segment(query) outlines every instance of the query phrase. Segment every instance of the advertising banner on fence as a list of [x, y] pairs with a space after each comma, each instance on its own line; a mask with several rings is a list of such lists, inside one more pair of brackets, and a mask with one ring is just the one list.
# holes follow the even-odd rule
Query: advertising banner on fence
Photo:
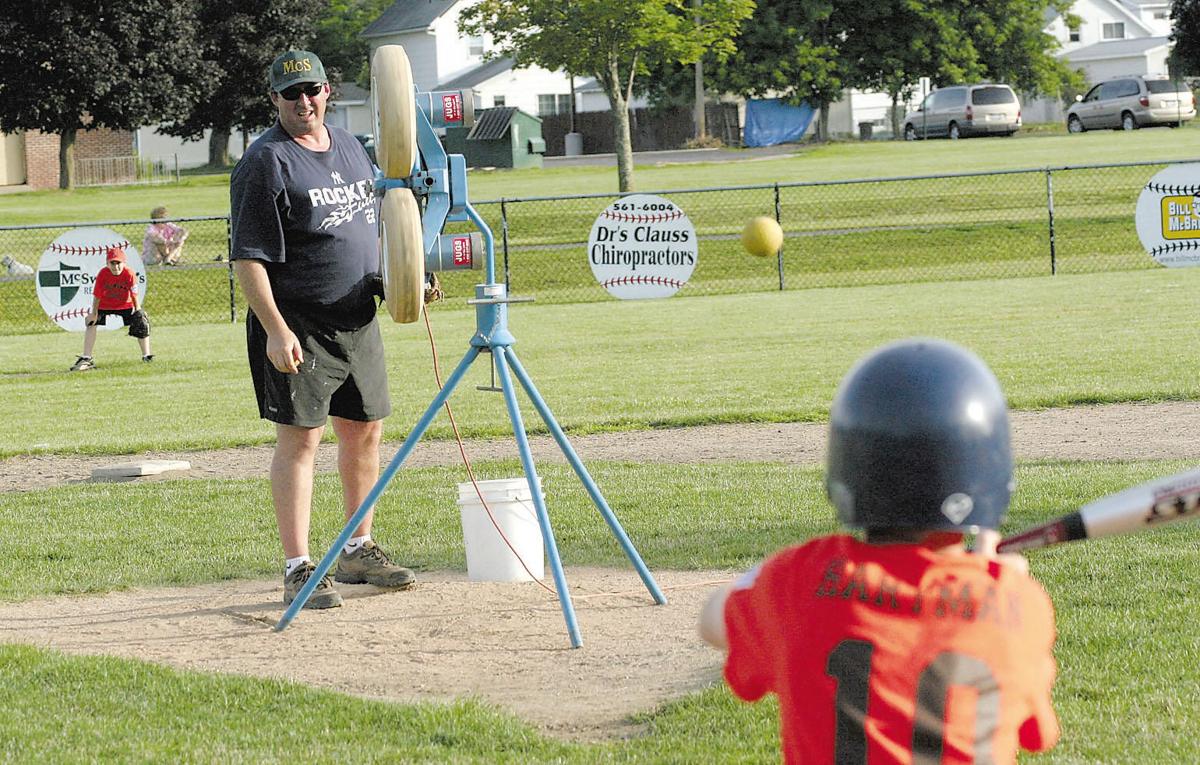
[[686, 284], [697, 264], [698, 244], [694, 228], [685, 213], [671, 201], [655, 195], [636, 194], [623, 197], [610, 204], [597, 218], [589, 234], [588, 247], [589, 264], [596, 279], [611, 295], [620, 299], [640, 299], [669, 297]]
[[[136, 281], [135, 291], [140, 301], [144, 301], [147, 284], [145, 267], [135, 247], [122, 236], [106, 228], [90, 227], [73, 229], [63, 233], [47, 246], [40, 258], [36, 276], [37, 293], [41, 306], [51, 321], [67, 331], [83, 331], [93, 302], [93, 287], [97, 273], [106, 267], [106, 252], [111, 247], [120, 247], [126, 254], [126, 265], [134, 274]], [[119, 317], [111, 316], [99, 329], [116, 329], [124, 326]]]
[[1135, 222], [1140, 241], [1154, 260], [1165, 266], [1174, 267], [1200, 265], [1200, 164], [1182, 164], [1168, 167], [1154, 175], [1141, 191], [1137, 204]]

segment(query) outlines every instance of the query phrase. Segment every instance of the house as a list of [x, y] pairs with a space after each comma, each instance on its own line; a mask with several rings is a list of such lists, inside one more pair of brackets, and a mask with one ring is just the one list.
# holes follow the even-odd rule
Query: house
[[479, 110], [494, 107], [515, 107], [531, 115], [541, 116], [569, 112], [572, 98], [570, 78], [563, 72], [553, 72], [534, 66], [517, 68], [511, 59], [503, 58], [484, 61], [490, 40], [485, 36], [470, 38], [459, 33], [458, 23], [461, 12], [472, 0], [397, 0], [360, 34], [368, 41], [372, 54], [380, 45], [397, 44], [403, 46], [410, 62], [415, 86], [421, 91], [467, 90], [475, 93], [475, 107]]
[[354, 134], [369, 134], [373, 132], [374, 124], [373, 107], [369, 91], [352, 82], [343, 82], [335, 88], [329, 102], [326, 114], [326, 123], [345, 129]]
[[[1170, 2], [1163, 0], [1076, 0], [1069, 13], [1078, 18], [1078, 23], [1070, 27], [1063, 15], [1048, 10], [1043, 31], [1055, 38], [1061, 45], [1055, 54], [1072, 68], [1082, 70], [1089, 86], [1113, 77], [1146, 74], [1167, 74], [1171, 31]], [[1023, 105], [1024, 119], [1026, 123], [1064, 120], [1066, 106], [1060, 98], [1041, 97], [1036, 99], [1026, 99]]]
[[1062, 15], [1053, 14], [1043, 30], [1059, 41], [1061, 47], [1057, 55], [1073, 67], [1082, 69], [1091, 84], [1117, 76], [1144, 74], [1168, 74], [1167, 60], [1171, 30], [1170, 3], [1163, 0], [1142, 1], [1136, 0], [1076, 0], [1070, 12], [1081, 20], [1077, 26], [1069, 27]]

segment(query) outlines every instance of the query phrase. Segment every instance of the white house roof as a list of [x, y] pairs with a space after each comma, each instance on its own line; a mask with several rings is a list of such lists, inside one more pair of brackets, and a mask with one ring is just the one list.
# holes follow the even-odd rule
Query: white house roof
[[[1139, 2], [1135, 0], [1097, 0], [1112, 8], [1117, 14], [1123, 17], [1126, 23], [1148, 35], [1154, 31], [1145, 23], [1133, 9], [1166, 5], [1159, 0], [1152, 2]], [[1048, 6], [1043, 13], [1043, 30], [1047, 29], [1058, 18], [1063, 15]]]
[[510, 70], [515, 66], [512, 58], [498, 58], [486, 62], [474, 68], [459, 74], [448, 80], [438, 83], [436, 90], [440, 91], [463, 90], [469, 90], [482, 83], [498, 75]]
[[1071, 50], [1061, 56], [1073, 63], [1096, 60], [1125, 58], [1144, 54], [1169, 44], [1169, 38], [1165, 36], [1157, 36], [1104, 41]]
[[383, 13], [360, 33], [361, 38], [371, 38], [387, 36], [405, 32], [424, 30], [461, 0], [396, 0]]

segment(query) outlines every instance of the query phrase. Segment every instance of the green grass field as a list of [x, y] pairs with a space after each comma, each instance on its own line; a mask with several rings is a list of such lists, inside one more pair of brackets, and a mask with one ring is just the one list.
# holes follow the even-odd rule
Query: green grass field
[[[837, 379], [860, 353], [894, 336], [943, 335], [974, 348], [994, 367], [1015, 408], [1035, 408], [1085, 402], [1196, 400], [1200, 391], [1187, 351], [1200, 341], [1197, 323], [1177, 315], [1200, 276], [1193, 270], [1167, 270], [1000, 281], [899, 285], [609, 304], [515, 306], [511, 318], [517, 353], [570, 433], [710, 422], [823, 420]], [[648, 733], [628, 741], [576, 745], [545, 737], [519, 720], [479, 703], [410, 706], [352, 699], [287, 683], [172, 670], [126, 660], [72, 657], [21, 646], [0, 647], [0, 692], [11, 701], [0, 723], [0, 751], [16, 762], [126, 761], [253, 762], [335, 758], [342, 740], [371, 738], [367, 761], [490, 762], [771, 762], [776, 756], [774, 706], [738, 704], [719, 686], [683, 698], [644, 718]], [[1200, 675], [1192, 660], [1200, 646], [1189, 626], [1189, 583], [1200, 574], [1197, 527], [1189, 523], [1148, 534], [1062, 548], [1029, 556], [1059, 611], [1061, 677], [1054, 696], [1065, 731], [1060, 747], [1029, 762], [1187, 763], [1200, 757], [1192, 730], [1200, 718], [1191, 703]], [[0, 557], [8, 562], [0, 600], [278, 575], [266, 480], [193, 480], [145, 484], [79, 485], [0, 495]], [[136, 362], [133, 341], [115, 332], [100, 337], [100, 369], [82, 376], [65, 372], [79, 338], [63, 334], [7, 337], [0, 351], [10, 416], [0, 426], [2, 453], [73, 452], [104, 454], [270, 442], [271, 430], [254, 418], [238, 328], [208, 325], [156, 333], [159, 361], [149, 366]], [[834, 529], [816, 468], [750, 463], [663, 466], [600, 463], [589, 466], [651, 568], [744, 568], [784, 544]], [[1128, 485], [1185, 468], [1180, 461], [1092, 463], [1049, 461], [1021, 464], [1009, 530]], [[405, 513], [417, 524], [382, 541], [424, 569], [463, 568], [461, 541], [454, 516], [434, 511], [452, 501], [455, 470], [431, 467], [403, 472]], [[560, 549], [570, 564], [623, 565], [620, 553], [597, 525], [586, 497], [564, 468], [549, 464], [542, 473], [557, 497], [553, 512]], [[433, 394], [428, 342], [419, 326], [385, 328], [395, 412], [386, 435], [395, 444]], [[468, 434], [502, 434], [508, 424], [499, 398], [473, 390], [488, 374], [482, 366], [452, 401]], [[474, 321], [467, 309], [449, 309], [434, 315], [443, 369], [461, 356]], [[113, 391], [121, 391], [134, 411], [103, 438], [87, 425], [97, 409], [112, 405]], [[128, 552], [170, 538], [179, 564], [164, 569]], [[285, 733], [276, 722], [285, 710], [314, 709], [295, 724], [321, 734]], [[337, 479], [324, 475], [317, 482], [317, 503], [336, 503]], [[313, 536], [327, 539], [339, 530], [330, 513], [316, 514]], [[397, 491], [382, 498], [381, 517], [400, 511]], [[513, 471], [510, 462], [481, 465], [484, 476]], [[54, 547], [27, 543], [46, 536], [48, 512]], [[448, 435], [440, 417], [434, 435]]]
[[[289, 683], [174, 670], [127, 660], [73, 657], [21, 646], [2, 646], [0, 691], [8, 701], [0, 723], [0, 752], [14, 762], [286, 762], [300, 757], [329, 762], [360, 745], [354, 759], [370, 762], [579, 763], [775, 762], [777, 729], [774, 704], [740, 705], [720, 686], [682, 698], [646, 717], [649, 733], [631, 740], [592, 745], [563, 743], [540, 734], [518, 720], [480, 703], [404, 705], [354, 699]], [[1064, 547], [1031, 555], [1032, 571], [1050, 591], [1058, 613], [1060, 677], [1054, 697], [1065, 733], [1060, 747], [1030, 763], [1154, 763], [1195, 761], [1200, 749], [1194, 738], [1197, 641], [1189, 618], [1190, 584], [1200, 573], [1195, 524], [1165, 528], [1150, 534]], [[268, 489], [264, 481], [189, 481], [104, 488], [120, 495], [120, 510], [93, 487], [75, 486], [8, 496], [0, 509], [0, 550], [12, 574], [0, 594], [10, 600], [46, 595], [275, 575], [271, 523], [262, 511]], [[752, 464], [694, 467], [600, 463], [594, 473], [612, 502], [625, 508], [622, 521], [652, 568], [744, 567], [788, 541], [832, 530], [816, 469]], [[1023, 465], [1018, 471], [1019, 491], [1007, 525], [1012, 529], [1132, 483], [1182, 469], [1182, 462], [1088, 464], [1049, 462]], [[384, 542], [423, 567], [462, 566], [457, 520], [443, 511], [455, 476], [441, 468], [413, 470], [405, 476], [405, 514], [420, 523]], [[623, 562], [563, 467], [545, 469], [546, 490], [555, 492], [554, 516], [563, 557], [571, 562], [621, 566]], [[127, 553], [171, 538], [175, 564], [167, 570]], [[54, 507], [55, 555], [24, 540], [45, 536], [42, 514]], [[331, 502], [338, 491], [334, 478], [318, 481], [318, 501]], [[327, 514], [318, 514], [315, 533], [327, 538], [337, 531]], [[380, 513], [400, 512], [392, 492]], [[692, 509], [703, 496], [705, 513]], [[156, 512], [168, 501], [174, 512]], [[152, 527], [138, 519], [159, 518]]]
[[[1200, 346], [1200, 326], [1178, 314], [1200, 276], [1194, 269], [1160, 270], [957, 283], [936, 283], [570, 305], [516, 305], [509, 322], [517, 341], [515, 351], [564, 426], [574, 432], [727, 422], [824, 420], [836, 382], [859, 354], [890, 338], [907, 335], [942, 335], [976, 349], [995, 368], [1014, 407], [1035, 408], [1094, 402], [1189, 400], [1200, 398], [1200, 382], [1184, 349]], [[240, 324], [161, 328], [152, 335], [157, 361], [148, 367], [139, 361], [135, 342], [120, 331], [102, 333], [96, 344], [97, 369], [84, 375], [66, 373], [82, 342], [78, 333], [8, 336], [0, 347], [0, 368], [8, 403], [16, 412], [47, 412], [47, 416], [4, 418], [0, 423], [0, 455], [37, 452], [122, 453], [151, 449], [209, 448], [270, 442], [272, 430], [256, 419]], [[432, 397], [435, 387], [425, 326], [384, 324], [395, 415], [386, 422], [386, 438], [400, 439]], [[465, 433], [501, 436], [509, 431], [500, 398], [473, 389], [490, 381], [488, 364], [476, 364], [452, 402]], [[474, 328], [474, 315], [459, 296], [457, 305], [431, 314], [443, 376], [462, 358]], [[107, 433], [78, 427], [82, 418], [109, 402], [114, 389], [123, 390], [138, 415], [111, 424]], [[432, 433], [446, 438], [449, 426], [439, 417]], [[537, 426], [536, 413], [528, 413], [526, 423]]]
[[[1089, 403], [1200, 401], [1192, 353], [1200, 344], [1200, 324], [1186, 313], [1200, 270], [1152, 269], [1007, 279], [873, 285], [868, 271], [861, 286], [622, 302], [516, 305], [510, 311], [517, 354], [569, 434], [729, 422], [824, 421], [837, 381], [861, 354], [887, 340], [908, 335], [942, 336], [975, 349], [995, 370], [1014, 409], [1035, 409]], [[638, 719], [646, 732], [631, 739], [592, 744], [563, 743], [480, 701], [411, 705], [365, 700], [285, 682], [178, 670], [131, 660], [67, 655], [26, 645], [1, 645], [0, 763], [321, 761], [497, 763], [766, 763], [778, 760], [775, 704], [741, 705], [720, 685], [697, 691]], [[1183, 763], [1200, 761], [1195, 694], [1200, 686], [1191, 584], [1200, 576], [1200, 526], [1184, 523], [1144, 534], [1031, 553], [1032, 571], [1051, 593], [1058, 616], [1056, 707], [1064, 729], [1060, 746], [1028, 763]], [[154, 328], [155, 364], [140, 364], [134, 341], [117, 331], [100, 335], [95, 372], [68, 374], [82, 337], [63, 332], [6, 335], [0, 343], [0, 374], [9, 415], [0, 421], [0, 457], [34, 454], [110, 455], [271, 443], [272, 428], [256, 418], [240, 326], [218, 322]], [[0, 602], [148, 587], [278, 577], [278, 547], [266, 479], [70, 485], [0, 495]], [[651, 465], [603, 462], [588, 465], [651, 569], [744, 569], [782, 545], [835, 529], [818, 468], [766, 463]], [[795, 158], [725, 165], [643, 168], [638, 185], [646, 190], [787, 180], [1200, 157], [1200, 129], [1185, 129], [904, 144], [839, 144], [805, 150]], [[192, 177], [182, 186], [0, 195], [0, 222], [134, 219], [164, 200], [178, 215], [225, 213], [226, 177]], [[451, 512], [455, 468], [421, 468], [400, 473], [406, 491], [384, 493], [379, 513], [413, 519], [405, 528], [380, 531], [388, 550], [426, 570], [464, 568], [461, 533]], [[1118, 489], [1188, 467], [1183, 461], [1081, 462], [1023, 461], [1006, 530], [1014, 530]], [[562, 466], [542, 466], [559, 546], [567, 565], [627, 565], [573, 478]], [[389, 452], [403, 438], [436, 391], [423, 325], [384, 326], [394, 415], [385, 423]], [[614, 169], [480, 174], [472, 180], [475, 199], [615, 188]], [[506, 435], [509, 427], [500, 396], [474, 390], [490, 380], [486, 364], [478, 364], [451, 401], [466, 435]], [[431, 314], [443, 375], [465, 352], [475, 319], [460, 291]], [[1118, 233], [1133, 226], [1118, 213], [1123, 202], [1079, 189], [1064, 192]], [[337, 478], [323, 474], [315, 484], [318, 507], [337, 504]], [[316, 512], [312, 536], [328, 540], [341, 528], [331, 512]], [[917, 233], [888, 232], [897, 253], [920, 251]], [[170, 539], [173, 565], [135, 553]], [[480, 464], [484, 477], [513, 473], [516, 462]], [[1029, 221], [1005, 219], [1002, 207], [989, 224], [1018, 230]], [[97, 427], [96, 416], [116, 406], [128, 414]], [[430, 436], [449, 438], [448, 423], [439, 415]], [[1126, 258], [1124, 247], [1096, 256]]]

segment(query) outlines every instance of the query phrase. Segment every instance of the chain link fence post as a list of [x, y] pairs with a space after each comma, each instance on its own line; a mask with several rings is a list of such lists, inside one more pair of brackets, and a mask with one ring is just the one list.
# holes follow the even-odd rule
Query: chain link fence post
[[503, 262], [504, 280], [506, 287], [506, 293], [512, 295], [512, 289], [510, 281], [509, 262], [509, 226], [507, 212], [507, 205], [506, 200], [502, 198], [500, 202]]
[[226, 259], [228, 267], [229, 298], [230, 312], [230, 323], [237, 323], [236, 310], [236, 294], [234, 268], [231, 256], [232, 254], [232, 238], [231, 217], [226, 217], [227, 234], [226, 241]]
[[1057, 268], [1056, 257], [1055, 227], [1054, 222], [1054, 204], [1052, 171], [1048, 167], [1045, 171], [1046, 181], [1048, 221], [1049, 250], [1051, 275], [1056, 275]]
[[[784, 244], [781, 244], [780, 248], [777, 254], [777, 266], [779, 290], [782, 291], [785, 289], [784, 264]], [[778, 181], [773, 185], [774, 197], [775, 221], [782, 227], [781, 208], [780, 191]], [[786, 235], [784, 241], [786, 243]]]

